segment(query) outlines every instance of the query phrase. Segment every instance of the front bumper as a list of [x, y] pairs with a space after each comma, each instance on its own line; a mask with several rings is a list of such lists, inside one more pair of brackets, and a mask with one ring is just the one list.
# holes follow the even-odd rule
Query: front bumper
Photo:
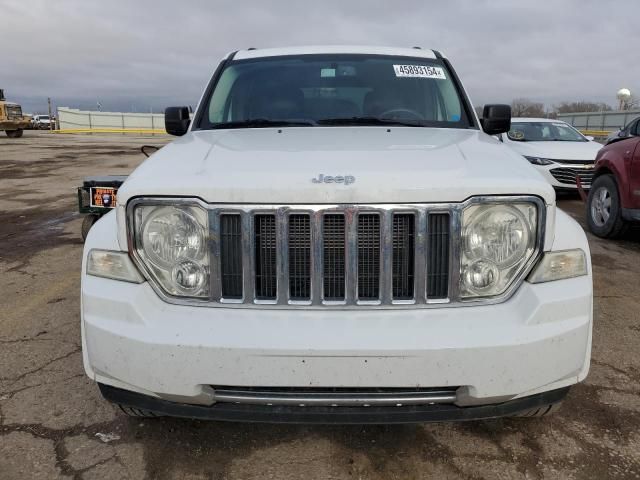
[[[588, 372], [591, 340], [592, 310], [591, 275], [537, 285], [525, 282], [511, 298], [502, 304], [453, 308], [370, 310], [366, 308], [351, 310], [252, 309], [169, 305], [159, 298], [148, 283], [133, 284], [86, 275], [83, 264], [82, 285], [82, 329], [84, 368], [89, 376], [99, 383], [162, 400], [182, 404], [212, 406], [216, 386], [257, 387], [348, 387], [352, 388], [457, 387], [455, 405], [459, 407], [503, 402], [569, 386], [582, 380]], [[117, 250], [115, 215], [109, 213], [93, 227], [85, 244], [85, 255], [92, 248]], [[563, 228], [556, 227], [556, 234], [589, 252], [582, 229], [567, 222]], [[569, 222], [567, 216], [558, 212], [557, 218]], [[558, 249], [570, 247], [559, 243]]]
[[241, 405], [229, 403], [206, 406], [172, 402], [100, 384], [100, 389], [103, 396], [110, 401], [121, 405], [150, 411], [157, 415], [223, 421], [302, 424], [390, 424], [480, 420], [517, 415], [534, 409], [547, 407], [563, 400], [570, 389], [567, 387], [493, 405], [462, 407], [451, 405], [434, 405], [391, 407], [305, 407], [283, 406]]

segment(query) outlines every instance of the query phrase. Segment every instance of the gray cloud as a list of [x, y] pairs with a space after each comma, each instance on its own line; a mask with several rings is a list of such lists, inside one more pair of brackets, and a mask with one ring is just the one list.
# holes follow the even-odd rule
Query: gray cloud
[[105, 109], [159, 109], [172, 102], [195, 104], [218, 61], [227, 52], [238, 48], [314, 44], [364, 44], [437, 48], [449, 56], [476, 104], [526, 97], [550, 104], [562, 100], [587, 99], [615, 104], [615, 91], [623, 85], [640, 93], [640, 64], [635, 60], [640, 1], [557, 0], [552, 2], [520, 2], [511, 0], [385, 1], [370, 0], [276, 1], [126, 1], [92, 2], [84, 0], [0, 0], [0, 44], [2, 48], [0, 83], [12, 99], [20, 100], [27, 110], [44, 110], [46, 96], [51, 96], [56, 104], [93, 108], [99, 100]]

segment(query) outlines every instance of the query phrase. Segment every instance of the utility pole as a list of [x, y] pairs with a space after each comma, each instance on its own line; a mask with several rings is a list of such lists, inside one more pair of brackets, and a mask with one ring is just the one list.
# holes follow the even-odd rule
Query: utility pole
[[52, 113], [51, 103], [51, 99], [52, 98], [48, 97], [48, 105], [49, 123], [49, 128], [51, 132], [53, 130]]

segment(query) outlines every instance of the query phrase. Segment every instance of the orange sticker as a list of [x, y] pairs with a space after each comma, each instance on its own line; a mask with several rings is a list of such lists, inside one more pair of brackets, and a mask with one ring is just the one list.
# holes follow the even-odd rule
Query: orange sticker
[[115, 208], [116, 202], [117, 190], [113, 188], [104, 187], [106, 188], [91, 188], [91, 206], [97, 207], [110, 208]]

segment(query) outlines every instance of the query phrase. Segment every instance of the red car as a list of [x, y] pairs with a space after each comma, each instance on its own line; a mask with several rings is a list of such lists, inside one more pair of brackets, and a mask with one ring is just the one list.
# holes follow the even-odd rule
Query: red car
[[589, 228], [595, 235], [605, 238], [613, 238], [621, 235], [625, 230], [629, 222], [640, 222], [640, 122], [636, 122], [634, 131], [630, 132], [631, 136], [612, 142], [601, 149], [598, 153], [596, 159], [594, 180], [591, 186], [587, 202], [587, 217]]

